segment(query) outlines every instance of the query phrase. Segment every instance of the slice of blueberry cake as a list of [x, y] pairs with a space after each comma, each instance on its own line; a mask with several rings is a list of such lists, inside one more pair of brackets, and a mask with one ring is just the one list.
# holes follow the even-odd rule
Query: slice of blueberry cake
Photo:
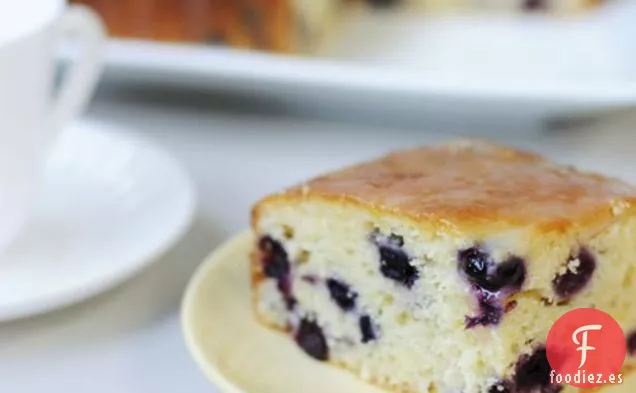
[[[262, 323], [285, 331], [308, 356], [343, 367], [364, 380], [393, 392], [435, 393], [571, 393], [578, 389], [551, 384], [544, 342], [554, 320], [573, 308], [596, 307], [614, 316], [628, 335], [629, 353], [636, 353], [636, 303], [633, 299], [636, 274], [636, 188], [622, 182], [551, 163], [532, 153], [474, 141], [460, 141], [445, 145], [403, 151], [317, 178], [282, 193], [267, 196], [254, 207], [252, 226], [257, 238], [253, 255], [252, 274], [255, 312]], [[629, 356], [625, 364], [625, 374], [636, 364]]]

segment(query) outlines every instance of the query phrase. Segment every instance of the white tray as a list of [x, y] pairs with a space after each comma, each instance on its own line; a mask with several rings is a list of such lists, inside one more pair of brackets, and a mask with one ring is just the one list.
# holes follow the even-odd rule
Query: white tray
[[588, 16], [566, 19], [504, 16], [426, 17], [403, 14], [369, 14], [350, 19], [335, 41], [325, 47], [320, 56], [294, 57], [194, 45], [181, 45], [113, 39], [108, 52], [108, 72], [118, 78], [210, 88], [234, 89], [252, 94], [285, 99], [291, 103], [306, 100], [338, 107], [359, 101], [373, 101], [373, 105], [401, 106], [403, 110], [442, 110], [450, 105], [475, 110], [517, 112], [540, 116], [578, 113], [582, 111], [636, 104], [636, 13], [636, 1], [616, 2]]

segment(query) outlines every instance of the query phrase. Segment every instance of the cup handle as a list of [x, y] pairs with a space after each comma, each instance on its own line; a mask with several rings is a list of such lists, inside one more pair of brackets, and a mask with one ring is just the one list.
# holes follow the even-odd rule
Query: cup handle
[[55, 130], [61, 130], [81, 114], [93, 93], [99, 79], [103, 66], [103, 55], [107, 36], [105, 27], [97, 14], [88, 7], [80, 5], [70, 5], [58, 21], [58, 30], [64, 38], [77, 39], [81, 49], [79, 58], [72, 63], [63, 78], [59, 91], [54, 99], [52, 111], [52, 119]]

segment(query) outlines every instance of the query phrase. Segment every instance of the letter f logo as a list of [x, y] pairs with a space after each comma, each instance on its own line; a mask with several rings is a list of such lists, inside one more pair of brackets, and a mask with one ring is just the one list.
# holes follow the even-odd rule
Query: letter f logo
[[[588, 341], [588, 331], [593, 330], [601, 330], [603, 325], [585, 325], [575, 330], [572, 336], [572, 339], [575, 344], [580, 345], [577, 349], [577, 351], [581, 351], [581, 362], [578, 368], [580, 369], [586, 363], [588, 350], [594, 350], [597, 348], [587, 345]], [[577, 337], [582, 331], [582, 339], [580, 343]]]

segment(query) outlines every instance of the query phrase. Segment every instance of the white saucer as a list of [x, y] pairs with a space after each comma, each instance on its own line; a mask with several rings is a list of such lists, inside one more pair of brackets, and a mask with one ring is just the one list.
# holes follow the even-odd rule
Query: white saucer
[[333, 366], [315, 361], [307, 356], [286, 336], [257, 324], [252, 314], [249, 278], [249, 252], [252, 241], [252, 233], [247, 232], [239, 235], [217, 249], [199, 268], [190, 283], [185, 295], [182, 307], [182, 321], [186, 343], [193, 357], [207, 377], [224, 393], [323, 393], [327, 392], [366, 393], [380, 393], [381, 391], [360, 381], [352, 375]]
[[102, 124], [82, 122], [70, 128], [61, 136], [48, 162], [33, 217], [22, 234], [0, 258], [0, 320], [10, 320], [48, 311], [80, 301], [109, 289], [135, 274], [150, 263], [176, 241], [189, 228], [195, 207], [195, 191], [187, 175], [170, 156], [148, 143], [126, 135], [126, 131]]

